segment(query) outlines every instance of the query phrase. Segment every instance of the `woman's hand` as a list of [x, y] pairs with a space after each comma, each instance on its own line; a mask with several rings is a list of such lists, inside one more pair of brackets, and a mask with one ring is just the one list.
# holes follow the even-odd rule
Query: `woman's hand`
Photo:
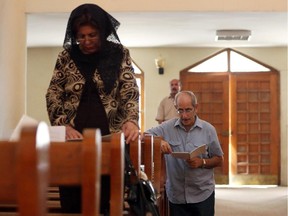
[[83, 137], [81, 133], [80, 133], [72, 127], [71, 126], [67, 126], [65, 127], [66, 129], [66, 140], [77, 139], [83, 139]]
[[139, 129], [137, 125], [136, 125], [132, 122], [126, 121], [128, 122], [125, 122], [122, 126], [122, 130], [124, 134], [126, 141], [126, 143], [129, 143], [131, 141], [136, 141], [134, 140], [138, 139], [139, 135]]

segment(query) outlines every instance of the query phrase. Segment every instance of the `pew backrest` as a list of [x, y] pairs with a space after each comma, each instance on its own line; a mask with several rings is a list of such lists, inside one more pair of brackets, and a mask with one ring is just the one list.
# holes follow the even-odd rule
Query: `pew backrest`
[[44, 122], [40, 122], [37, 126], [28, 126], [22, 128], [19, 141], [0, 141], [0, 204], [3, 206], [10, 204], [15, 207], [19, 216], [42, 216], [46, 215], [47, 182], [49, 167], [48, 159], [49, 153], [49, 142], [50, 144], [48, 127]]
[[50, 187], [62, 185], [70, 186], [74, 185], [78, 185], [82, 187], [82, 215], [84, 216], [99, 215], [100, 192], [101, 158], [102, 146], [100, 129], [85, 129], [83, 133], [83, 141], [51, 142], [50, 150], [50, 170], [49, 183]]
[[141, 146], [142, 146], [143, 163], [147, 177], [152, 181], [153, 185], [158, 193], [160, 193], [161, 188], [164, 184], [162, 176], [163, 176], [164, 163], [163, 162], [163, 156], [161, 152], [161, 142], [162, 138], [158, 136], [153, 136], [145, 133], [143, 141]]
[[110, 135], [102, 137], [102, 175], [110, 175], [110, 215], [123, 215], [124, 197], [124, 172], [125, 148], [124, 133], [115, 133]]

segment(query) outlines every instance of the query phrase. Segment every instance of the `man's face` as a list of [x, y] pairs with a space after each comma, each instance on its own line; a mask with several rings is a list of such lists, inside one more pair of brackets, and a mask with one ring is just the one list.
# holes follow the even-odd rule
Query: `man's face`
[[177, 94], [180, 90], [180, 88], [179, 81], [175, 80], [172, 80], [170, 83], [170, 90], [172, 94]]
[[190, 97], [187, 95], [183, 94], [178, 97], [178, 105], [176, 106], [180, 119], [182, 123], [185, 127], [191, 127], [193, 126], [195, 122], [195, 118], [197, 111], [197, 105], [193, 106], [192, 107], [192, 102]]

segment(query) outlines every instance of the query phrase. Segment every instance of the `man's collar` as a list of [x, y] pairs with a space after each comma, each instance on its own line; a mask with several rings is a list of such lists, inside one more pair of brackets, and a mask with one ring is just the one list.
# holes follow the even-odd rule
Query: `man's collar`
[[176, 95], [177, 94], [174, 94], [170, 93], [168, 98], [173, 98], [174, 99]]
[[[195, 121], [193, 126], [190, 128], [192, 129], [196, 127], [203, 128], [203, 126], [202, 122], [197, 115], [195, 117]], [[174, 127], [178, 126], [182, 128], [185, 128], [182, 123], [180, 118], [178, 118], [174, 125]]]

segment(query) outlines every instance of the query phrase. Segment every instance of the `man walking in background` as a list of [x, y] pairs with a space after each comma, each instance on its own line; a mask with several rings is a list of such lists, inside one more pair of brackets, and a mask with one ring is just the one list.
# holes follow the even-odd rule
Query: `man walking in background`
[[181, 85], [180, 80], [176, 79], [172, 79], [170, 82], [170, 95], [164, 98], [160, 103], [158, 107], [157, 115], [155, 119], [160, 124], [163, 122], [172, 118], [178, 117], [178, 114], [176, 109], [174, 105], [174, 100], [175, 96], [181, 89]]

